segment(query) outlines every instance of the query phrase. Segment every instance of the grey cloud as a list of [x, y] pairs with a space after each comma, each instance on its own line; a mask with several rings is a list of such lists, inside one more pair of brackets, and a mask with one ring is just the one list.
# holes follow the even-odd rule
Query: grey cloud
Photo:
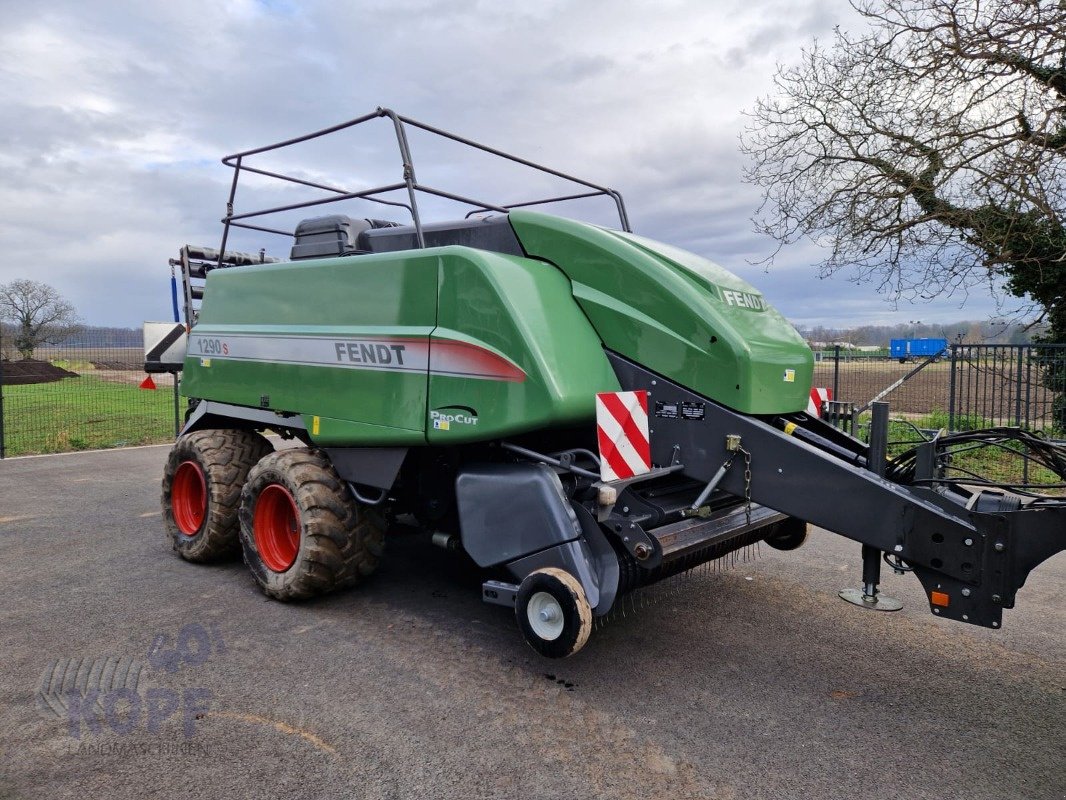
[[[166, 261], [183, 242], [217, 244], [229, 174], [217, 161], [222, 155], [321, 128], [386, 103], [406, 114], [624, 191], [637, 231], [710, 257], [764, 289], [786, 314], [798, 320], [855, 322], [889, 308], [869, 287], [816, 279], [817, 249], [802, 245], [781, 254], [769, 275], [747, 263], [771, 253], [773, 244], [752, 234], [748, 219], [759, 197], [742, 183], [736, 138], [742, 126], [740, 113], [766, 86], [775, 61], [794, 57], [810, 35], [827, 27], [840, 13], [840, 5], [823, 0], [706, 3], [699, 0], [671, 0], [650, 13], [638, 2], [555, 0], [532, 4], [403, 0], [343, 3], [264, 1], [88, 4], [55, 0], [44, 11], [31, 4], [5, 4], [0, 69], [0, 233], [5, 243], [0, 282], [29, 274], [58, 286], [92, 323], [132, 325], [169, 309]], [[283, 164], [346, 186], [394, 180], [400, 167], [386, 127], [362, 136], [314, 143]], [[412, 136], [420, 180], [500, 202], [557, 188]], [[248, 185], [237, 200], [249, 204], [293, 195]], [[610, 222], [609, 207], [587, 204], [594, 220]], [[256, 248], [255, 236], [241, 236], [235, 246]], [[21, 48], [33, 48], [34, 59], [15, 59]]]

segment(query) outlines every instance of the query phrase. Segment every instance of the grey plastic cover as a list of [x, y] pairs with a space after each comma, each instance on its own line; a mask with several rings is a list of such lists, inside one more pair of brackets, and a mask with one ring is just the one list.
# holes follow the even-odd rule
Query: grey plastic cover
[[456, 490], [463, 547], [480, 567], [499, 565], [578, 538], [581, 532], [581, 526], [565, 495], [559, 478], [550, 467], [540, 464], [484, 464], [465, 467], [456, 478]]

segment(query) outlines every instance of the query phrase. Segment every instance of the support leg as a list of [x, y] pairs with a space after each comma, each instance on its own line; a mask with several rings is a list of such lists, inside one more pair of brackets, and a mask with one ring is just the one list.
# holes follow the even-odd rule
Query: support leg
[[840, 591], [839, 596], [846, 601], [867, 609], [883, 611], [896, 611], [902, 609], [902, 601], [884, 595], [879, 592], [881, 551], [869, 545], [862, 545], [863, 572], [862, 579], [863, 585], [861, 589], [857, 588], [847, 589]]

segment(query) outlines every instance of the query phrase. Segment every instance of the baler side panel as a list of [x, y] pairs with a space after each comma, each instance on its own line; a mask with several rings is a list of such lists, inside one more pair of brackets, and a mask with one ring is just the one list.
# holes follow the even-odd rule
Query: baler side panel
[[[462, 258], [443, 258], [440, 264], [438, 326], [432, 341], [429, 407], [431, 417], [426, 436], [431, 444], [449, 444], [499, 438], [541, 428], [595, 421], [594, 398], [597, 392], [618, 391], [618, 382], [595, 330], [574, 301], [570, 281], [558, 270], [543, 262], [482, 251], [462, 250]], [[470, 358], [479, 353], [484, 373], [478, 376], [449, 374], [452, 362], [469, 373], [477, 371]]]
[[234, 268], [210, 272], [199, 321], [192, 331], [181, 390], [185, 396], [300, 414], [307, 420], [309, 433], [318, 444], [413, 444], [424, 442], [428, 383], [429, 336], [436, 325], [438, 255], [401, 253], [372, 257], [350, 257]]

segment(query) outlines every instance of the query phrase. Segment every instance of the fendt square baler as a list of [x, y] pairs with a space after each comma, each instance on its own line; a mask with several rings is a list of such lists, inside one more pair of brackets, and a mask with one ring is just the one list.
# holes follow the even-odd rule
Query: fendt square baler
[[[787, 551], [803, 544], [809, 523], [862, 543], [864, 569], [859, 604], [893, 607], [877, 590], [881, 559], [920, 578], [934, 614], [995, 628], [1031, 569], [1066, 546], [1066, 502], [1019, 487], [944, 477], [955, 437], [943, 435], [889, 461], [885, 455], [886, 413], [879, 406], [868, 445], [806, 412], [814, 362], [806, 343], [756, 288], [704, 258], [632, 233], [621, 194], [380, 109], [346, 124], [224, 158], [234, 172], [219, 249], [185, 246], [172, 265], [181, 270], [187, 340], [180, 391], [189, 400], [185, 423], [166, 465], [161, 499], [168, 533], [181, 557], [199, 563], [242, 553], [257, 583], [271, 598], [295, 600], [354, 585], [375, 571], [392, 521], [409, 514], [443, 547], [463, 550], [484, 572], [483, 599], [513, 608], [526, 641], [545, 657], [567, 657], [586, 644], [594, 620], [643, 587], [761, 542]], [[418, 183], [408, 140], [411, 129], [526, 167], [579, 187], [568, 194], [508, 205], [489, 203]], [[391, 122], [402, 163], [402, 181], [355, 191], [253, 165], [256, 156], [334, 136], [379, 119]], [[238, 178], [247, 173], [325, 193], [314, 200], [237, 213]], [[261, 218], [319, 205], [370, 201], [406, 212], [402, 223], [332, 213], [299, 221], [294, 230], [271, 227]], [[597, 197], [613, 202], [621, 227], [616, 230], [530, 210], [534, 206]], [[1066, 460], [1061, 447], [1012, 428], [967, 434], [967, 442], [1019, 442], [1061, 477]], [[289, 237], [288, 260], [226, 250], [233, 228]], [[427, 194], [457, 203], [468, 212], [460, 220], [428, 223], [417, 201]], [[300, 444], [274, 451], [265, 431]]]

